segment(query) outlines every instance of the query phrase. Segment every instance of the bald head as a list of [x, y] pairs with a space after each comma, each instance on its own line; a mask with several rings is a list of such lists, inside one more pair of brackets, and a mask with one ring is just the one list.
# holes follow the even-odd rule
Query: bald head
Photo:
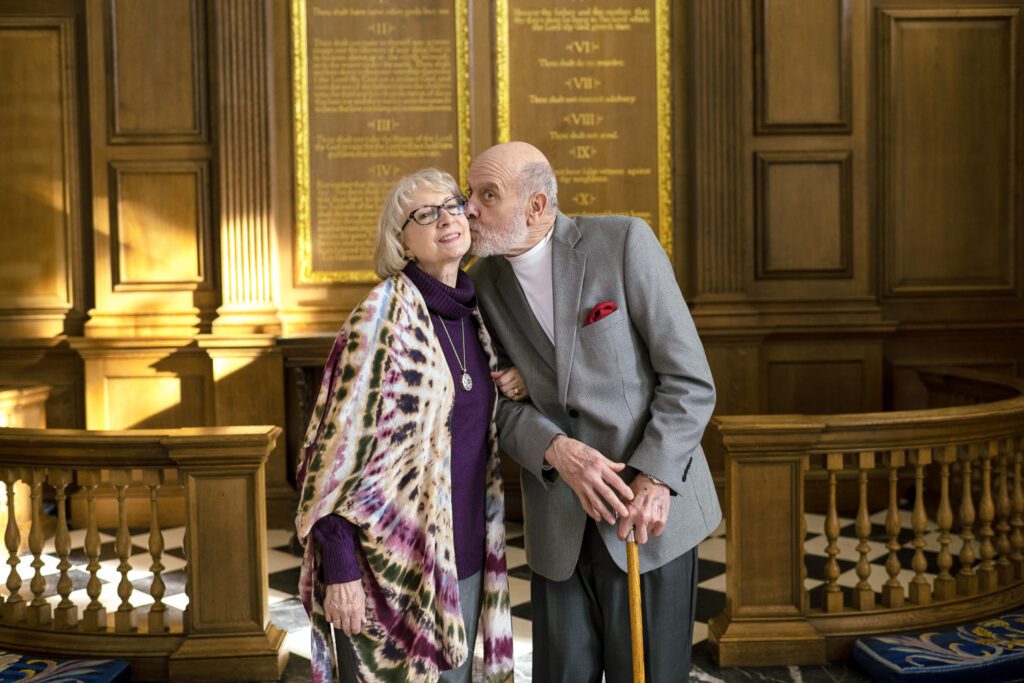
[[540, 163], [547, 164], [550, 169], [550, 164], [542, 152], [531, 144], [521, 141], [513, 141], [496, 145], [486, 150], [477, 157], [473, 163], [496, 163], [504, 165], [511, 169], [518, 169], [527, 164], [534, 163]]
[[533, 194], [544, 193], [546, 200], [546, 213], [550, 213], [557, 209], [557, 182], [552, 168], [546, 156], [535, 146], [523, 141], [513, 141], [493, 146], [486, 150], [474, 159], [471, 169], [483, 169], [496, 176], [502, 178], [509, 189], [516, 191], [525, 204]]
[[473, 160], [468, 176], [471, 194], [467, 212], [474, 235], [474, 251], [481, 256], [498, 254], [513, 255], [521, 253], [540, 240], [554, 224], [557, 213], [557, 182], [550, 164], [542, 152], [528, 143], [516, 141], [494, 146], [484, 151]]

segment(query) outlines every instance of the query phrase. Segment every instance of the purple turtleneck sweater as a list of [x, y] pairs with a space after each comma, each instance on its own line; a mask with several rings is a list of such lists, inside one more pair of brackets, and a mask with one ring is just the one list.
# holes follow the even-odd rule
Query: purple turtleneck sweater
[[[464, 272], [459, 271], [455, 288], [449, 287], [435, 279], [410, 262], [403, 271], [415, 284], [426, 301], [440, 346], [443, 350], [454, 381], [455, 401], [449, 424], [451, 432], [451, 455], [452, 513], [457, 575], [461, 579], [471, 576], [483, 568], [484, 560], [486, 464], [489, 451], [487, 437], [495, 395], [495, 387], [490, 377], [487, 357], [479, 340], [476, 320], [470, 315], [476, 306], [475, 290], [472, 281]], [[340, 516], [331, 514], [320, 519], [313, 527], [313, 533], [320, 547], [325, 584], [342, 583], [360, 579], [358, 528]], [[474, 383], [471, 392], [463, 390], [460, 380], [462, 372], [458, 359], [463, 361]], [[463, 327], [465, 332], [465, 359], [462, 350]], [[441, 329], [447, 327], [448, 335]]]

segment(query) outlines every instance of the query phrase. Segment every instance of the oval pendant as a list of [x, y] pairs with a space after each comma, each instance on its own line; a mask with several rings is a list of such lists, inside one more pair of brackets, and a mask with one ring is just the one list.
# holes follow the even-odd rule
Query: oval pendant
[[473, 387], [473, 382], [472, 378], [468, 372], [463, 372], [461, 376], [461, 382], [462, 388], [466, 391], [471, 391]]

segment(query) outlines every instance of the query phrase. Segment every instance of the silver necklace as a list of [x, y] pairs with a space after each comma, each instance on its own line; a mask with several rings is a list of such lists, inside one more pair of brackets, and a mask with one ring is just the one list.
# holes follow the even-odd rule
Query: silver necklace
[[465, 334], [464, 327], [464, 318], [460, 319], [460, 326], [462, 337], [462, 358], [460, 359], [457, 351], [444, 319], [438, 316], [445, 334], [448, 339], [461, 371], [460, 383], [463, 389], [468, 392], [472, 390], [473, 386], [473, 382], [472, 378], [468, 372], [464, 360], [468, 360], [466, 357]]

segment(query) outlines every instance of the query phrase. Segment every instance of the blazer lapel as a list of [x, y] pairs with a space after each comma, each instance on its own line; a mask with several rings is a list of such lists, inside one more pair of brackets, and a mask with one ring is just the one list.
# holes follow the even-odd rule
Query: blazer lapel
[[555, 370], [554, 360], [555, 348], [536, 318], [510, 264], [501, 256], [494, 259], [498, 272], [496, 287], [511, 314], [511, 319], [515, 321], [520, 330], [526, 335], [533, 347], [551, 369]]
[[553, 296], [556, 366], [560, 404], [565, 407], [578, 325], [578, 314], [584, 278], [586, 258], [584, 253], [575, 249], [575, 245], [581, 237], [581, 233], [573, 220], [559, 213], [554, 230], [552, 260]]

